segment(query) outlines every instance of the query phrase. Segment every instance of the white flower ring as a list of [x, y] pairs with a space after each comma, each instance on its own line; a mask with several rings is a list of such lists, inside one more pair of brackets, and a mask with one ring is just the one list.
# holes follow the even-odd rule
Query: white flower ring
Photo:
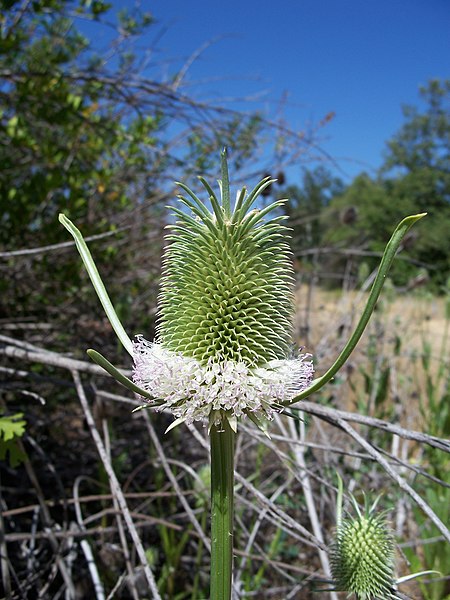
[[250, 368], [243, 362], [228, 361], [213, 362], [203, 365], [194, 359], [166, 349], [159, 343], [146, 341], [142, 336], [137, 336], [133, 344], [133, 355], [134, 359], [133, 382], [146, 391], [156, 399], [163, 401], [158, 409], [170, 409], [176, 418], [184, 420], [187, 424], [208, 418], [211, 412], [218, 410], [229, 411], [235, 417], [240, 417], [247, 412], [270, 419], [283, 409], [282, 403], [294, 398], [311, 383], [314, 370], [310, 354], [304, 354], [295, 359], [270, 361], [264, 367]]

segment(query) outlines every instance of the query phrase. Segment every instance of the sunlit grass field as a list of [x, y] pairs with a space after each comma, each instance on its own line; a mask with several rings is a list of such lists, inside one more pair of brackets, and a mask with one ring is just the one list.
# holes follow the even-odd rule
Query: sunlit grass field
[[[408, 293], [397, 293], [388, 284], [379, 301], [375, 312], [345, 371], [337, 377], [342, 381], [350, 382], [341, 408], [354, 408], [356, 400], [364, 394], [364, 381], [378, 377], [382, 368], [389, 368], [391, 380], [386, 390], [386, 398], [405, 400], [411, 395], [421, 395], [422, 402], [430, 391], [427, 386], [432, 378], [439, 386], [439, 392], [444, 394], [444, 388], [448, 383], [448, 353], [450, 327], [449, 310], [449, 298], [433, 295], [421, 290]], [[297, 290], [297, 342], [316, 357], [319, 374], [327, 368], [342, 348], [361, 315], [368, 294], [354, 291], [331, 291], [304, 285]], [[408, 402], [409, 413], [413, 406]], [[375, 384], [372, 380], [372, 393]], [[419, 400], [415, 406], [419, 409]]]

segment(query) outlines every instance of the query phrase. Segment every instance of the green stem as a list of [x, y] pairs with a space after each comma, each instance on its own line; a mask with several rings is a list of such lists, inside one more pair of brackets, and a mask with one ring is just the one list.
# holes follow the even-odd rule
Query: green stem
[[233, 552], [233, 515], [234, 493], [234, 456], [235, 434], [225, 417], [220, 425], [212, 425], [210, 433], [211, 455], [211, 569], [210, 600], [230, 600], [231, 596]]
[[117, 336], [130, 355], [133, 356], [133, 346], [132, 342], [125, 331], [115, 311], [90, 252], [81, 233], [76, 227], [64, 214], [59, 214], [59, 222], [66, 228], [73, 237], [77, 248], [93, 285], [100, 301], [111, 324]]

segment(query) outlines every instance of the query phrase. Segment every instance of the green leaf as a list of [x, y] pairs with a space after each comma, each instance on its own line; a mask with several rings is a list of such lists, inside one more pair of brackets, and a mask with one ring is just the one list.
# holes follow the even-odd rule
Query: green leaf
[[3, 441], [7, 442], [15, 437], [22, 437], [25, 431], [26, 421], [22, 419], [24, 413], [15, 413], [17, 414], [6, 416], [0, 416], [0, 438], [3, 438]]
[[59, 214], [59, 220], [64, 227], [70, 232], [74, 239], [78, 250], [100, 301], [113, 328], [122, 344], [131, 356], [133, 355], [133, 346], [131, 340], [125, 331], [116, 313], [93, 259], [80, 231], [75, 226], [64, 214]]
[[5, 460], [8, 454], [8, 462], [13, 469], [25, 459], [25, 454], [22, 448], [18, 443], [18, 441], [23, 435], [25, 431], [26, 421], [22, 418], [24, 413], [17, 413], [12, 415], [0, 417], [0, 460]]
[[152, 400], [152, 406], [160, 406], [163, 402], [155, 401], [154, 397], [150, 395], [147, 391], [141, 388], [128, 378], [115, 367], [104, 357], [99, 353], [92, 349], [88, 349], [87, 353], [89, 357], [111, 375], [115, 379], [125, 387], [131, 391], [151, 400]]
[[5, 461], [7, 456], [9, 464], [12, 468], [16, 467], [24, 461], [26, 457], [26, 454], [18, 443], [18, 441], [16, 438], [5, 442], [0, 439], [0, 461]]

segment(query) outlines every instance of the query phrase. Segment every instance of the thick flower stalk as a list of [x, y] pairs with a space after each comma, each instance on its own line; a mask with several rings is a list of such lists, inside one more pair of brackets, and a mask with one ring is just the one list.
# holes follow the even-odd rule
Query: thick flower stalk
[[162, 401], [161, 408], [170, 409], [177, 418], [176, 422], [208, 419], [210, 426], [227, 420], [235, 431], [237, 418], [247, 415], [260, 425], [310, 384], [313, 376], [313, 369], [309, 354], [291, 358], [293, 307], [293, 275], [285, 227], [280, 223], [285, 217], [275, 214], [284, 201], [277, 201], [263, 209], [255, 208], [259, 195], [273, 180], [266, 178], [248, 195], [245, 188], [237, 194], [235, 205], [231, 210], [226, 157], [222, 155], [221, 197], [217, 198], [209, 184], [200, 177], [209, 198], [211, 210], [184, 184], [179, 184], [187, 195], [178, 197], [184, 209], [172, 208], [178, 220], [171, 228], [163, 263], [156, 342], [150, 343], [138, 335], [133, 345], [135, 365], [133, 379], [138, 386]]

